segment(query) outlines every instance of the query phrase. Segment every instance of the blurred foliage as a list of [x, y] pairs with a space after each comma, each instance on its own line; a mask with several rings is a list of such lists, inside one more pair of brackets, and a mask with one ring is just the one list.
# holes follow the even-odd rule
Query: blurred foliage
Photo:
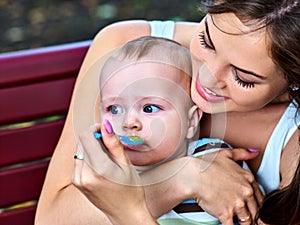
[[201, 17], [198, 8], [199, 1], [195, 0], [167, 0], [163, 1], [159, 0], [112, 0], [108, 1], [100, 0], [76, 0], [72, 1], [60, 0], [0, 0], [0, 26], [1, 30], [0, 41], [0, 52], [5, 52], [59, 44], [77, 41], [92, 39], [99, 30], [108, 24], [122, 20], [135, 19], [158, 20], [167, 20], [165, 19], [178, 20], [199, 21]]

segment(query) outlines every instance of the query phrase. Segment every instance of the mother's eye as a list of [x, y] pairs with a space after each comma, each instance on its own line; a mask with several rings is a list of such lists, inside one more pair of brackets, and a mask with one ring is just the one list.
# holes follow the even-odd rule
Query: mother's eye
[[203, 31], [198, 34], [198, 35], [200, 42], [201, 45], [205, 48], [209, 49], [214, 50], [214, 47], [207, 42], [205, 38], [205, 34]]
[[255, 83], [253, 82], [246, 81], [239, 76], [237, 71], [235, 69], [234, 71], [234, 78], [237, 83], [244, 88], [253, 88], [255, 85]]

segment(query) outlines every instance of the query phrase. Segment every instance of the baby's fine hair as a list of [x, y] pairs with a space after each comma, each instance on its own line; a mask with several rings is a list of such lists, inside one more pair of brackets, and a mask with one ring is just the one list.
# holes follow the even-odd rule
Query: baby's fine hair
[[175, 67], [183, 71], [190, 76], [192, 75], [192, 68], [191, 55], [188, 49], [182, 46], [178, 43], [170, 39], [159, 37], [148, 36], [144, 36], [128, 42], [113, 52], [104, 65], [102, 69], [102, 73], [114, 73], [119, 69], [131, 63], [135, 63], [141, 61], [153, 61], [170, 65]]

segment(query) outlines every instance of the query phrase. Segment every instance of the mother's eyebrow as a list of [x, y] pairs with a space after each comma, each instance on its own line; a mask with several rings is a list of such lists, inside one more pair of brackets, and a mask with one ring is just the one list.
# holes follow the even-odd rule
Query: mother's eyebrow
[[260, 79], [265, 80], [266, 78], [266, 77], [259, 75], [258, 74], [251, 71], [246, 70], [233, 65], [231, 66], [235, 68], [235, 69], [247, 74], [254, 76]]

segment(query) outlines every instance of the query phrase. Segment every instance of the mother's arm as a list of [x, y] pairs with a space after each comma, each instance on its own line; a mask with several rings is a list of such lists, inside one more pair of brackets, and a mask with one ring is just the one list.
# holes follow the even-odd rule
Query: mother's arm
[[[72, 177], [74, 166], [74, 161], [73, 156], [76, 151], [76, 136], [74, 130], [73, 118], [74, 114], [73, 107], [77, 104], [77, 108], [93, 107], [93, 105], [80, 105], [79, 99], [89, 99], [98, 93], [98, 77], [93, 78], [87, 86], [81, 85], [84, 81], [85, 75], [98, 59], [120, 45], [132, 39], [142, 36], [150, 34], [150, 29], [148, 23], [144, 21], [133, 21], [129, 22], [121, 22], [107, 27], [99, 32], [92, 44], [86, 56], [79, 74], [66, 123], [50, 164], [39, 202], [36, 217], [36, 224], [40, 224], [44, 225], [51, 224], [111, 224], [107, 217], [84, 196], [72, 183]], [[174, 206], [187, 198], [197, 198], [200, 205], [212, 214], [220, 218], [224, 224], [232, 224], [232, 215], [239, 214], [241, 218], [249, 216], [248, 207], [253, 216], [257, 207], [252, 187], [253, 182], [253, 177], [243, 171], [233, 162], [231, 152], [225, 152], [218, 154], [214, 161], [209, 161], [210, 166], [204, 172], [199, 173], [200, 160], [192, 158], [180, 172], [163, 182], [145, 186], [145, 192], [147, 203], [151, 213], [156, 217], [169, 210]], [[175, 31], [175, 40], [187, 47], [191, 37], [196, 27], [196, 23], [177, 23]], [[90, 120], [82, 121], [81, 129], [85, 129], [90, 125]], [[217, 205], [212, 203], [216, 199], [223, 199], [223, 202], [219, 201]], [[172, 169], [172, 164], [168, 164], [167, 167]], [[89, 116], [83, 114], [81, 119]], [[210, 179], [213, 177], [218, 177], [218, 179]], [[178, 159], [179, 163], [184, 159]], [[162, 171], [163, 168], [157, 168]], [[223, 197], [227, 195], [227, 199]]]
[[[72, 184], [72, 176], [74, 164], [73, 156], [76, 150], [76, 138], [74, 133], [73, 116], [73, 110], [74, 102], [76, 105], [77, 96], [84, 98], [86, 96], [97, 95], [99, 85], [95, 85], [93, 90], [89, 89], [77, 91], [86, 73], [93, 64], [96, 61], [108, 52], [117, 47], [125, 42], [138, 36], [149, 34], [149, 29], [146, 22], [142, 21], [122, 23], [109, 26], [100, 31], [95, 38], [85, 58], [79, 73], [65, 125], [58, 144], [51, 160], [39, 202], [36, 217], [36, 224], [41, 224], [45, 225], [50, 224], [100, 224], [110, 224], [105, 215], [88, 201]], [[87, 127], [91, 124], [86, 124], [82, 127]], [[81, 106], [85, 108], [90, 106]], [[94, 84], [97, 84], [97, 79]], [[94, 91], [96, 93], [90, 93]]]
[[[76, 160], [73, 181], [77, 188], [98, 208], [104, 211], [110, 219], [115, 225], [136, 224], [157, 224], [155, 218], [164, 212], [168, 211], [182, 200], [197, 196], [196, 199], [201, 206], [207, 211], [220, 218], [223, 224], [232, 225], [233, 221], [232, 217], [234, 212], [238, 213], [240, 218], [245, 218], [249, 216], [249, 212], [244, 210], [246, 206], [254, 216], [256, 212], [256, 203], [255, 198], [251, 193], [252, 187], [249, 183], [249, 178], [253, 180], [249, 173], [241, 169], [232, 159], [239, 160], [243, 151], [241, 148], [239, 154], [235, 156], [236, 149], [231, 151], [225, 150], [215, 154], [206, 155], [198, 159], [191, 157], [187, 157], [175, 160], [161, 166], [159, 170], [155, 169], [150, 171], [148, 177], [141, 179], [137, 173], [135, 168], [131, 166], [120, 142], [113, 133], [109, 135], [102, 124], [101, 131], [103, 135], [103, 140], [110, 153], [110, 158], [105, 152], [101, 150], [99, 143], [94, 137], [93, 133], [100, 130], [100, 126], [98, 125], [80, 135], [80, 147], [79, 151], [84, 155], [84, 160]], [[142, 185], [151, 186], [146, 193], [146, 199], [144, 195], [144, 189]], [[154, 205], [151, 211], [148, 203], [153, 203], [158, 200]], [[243, 224], [249, 225], [252, 221], [250, 220]], [[152, 214], [156, 211], [158, 215], [152, 216]], [[246, 182], [241, 182], [242, 178]], [[185, 190], [184, 194], [181, 190]]]
[[[36, 224], [40, 224], [44, 225], [51, 224], [100, 224], [110, 224], [105, 215], [98, 209], [91, 204], [72, 184], [72, 174], [74, 166], [74, 161], [73, 156], [76, 150], [76, 140], [74, 132], [73, 115], [73, 107], [79, 97], [88, 99], [92, 95], [96, 95], [98, 91], [98, 85], [95, 85], [94, 88], [87, 86], [86, 89], [78, 91], [81, 83], [84, 79], [85, 75], [90, 68], [97, 60], [110, 51], [128, 41], [141, 36], [150, 35], [150, 27], [146, 21], [128, 21], [126, 22], [120, 22], [109, 26], [100, 31], [95, 38], [85, 58], [79, 73], [66, 122], [58, 144], [53, 155], [47, 174], [42, 192], [40, 198], [36, 215]], [[176, 40], [180, 42], [187, 47], [194, 30], [195, 23], [177, 23], [176, 26], [175, 36]], [[88, 121], [81, 126], [85, 128], [90, 125]], [[94, 84], [98, 84], [98, 80], [94, 80]], [[85, 105], [81, 107], [90, 107]]]

